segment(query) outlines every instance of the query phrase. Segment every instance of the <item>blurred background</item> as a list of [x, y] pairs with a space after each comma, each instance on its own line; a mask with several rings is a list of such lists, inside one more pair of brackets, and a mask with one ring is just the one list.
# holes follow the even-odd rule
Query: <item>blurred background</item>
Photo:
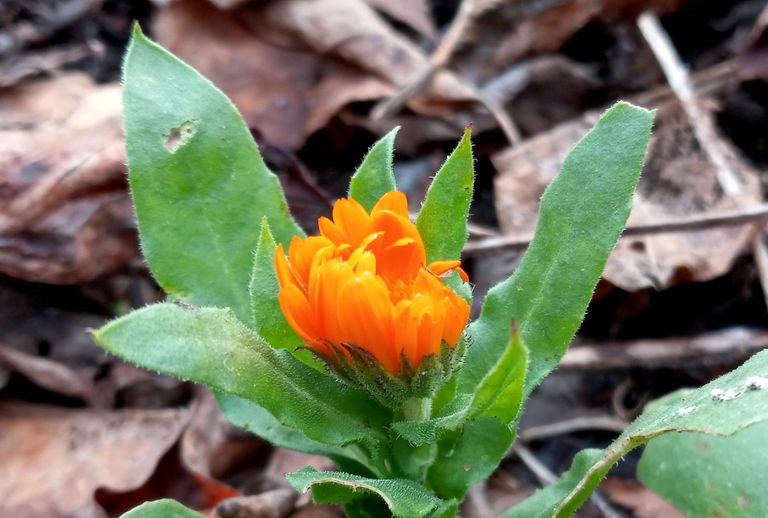
[[[768, 345], [768, 254], [762, 233], [768, 213], [762, 194], [768, 163], [768, 11], [765, 0], [180, 0], [0, 0], [0, 517], [113, 517], [145, 500], [169, 496], [220, 517], [337, 517], [338, 508], [314, 505], [288, 488], [281, 475], [307, 464], [328, 468], [326, 460], [275, 448], [225, 423], [210, 396], [198, 387], [140, 370], [113, 358], [95, 346], [86, 331], [114, 316], [163, 298], [140, 256], [126, 179], [120, 96], [120, 61], [134, 20], [153, 38], [202, 72], [234, 100], [250, 127], [265, 158], [281, 180], [296, 218], [309, 230], [335, 197], [343, 195], [350, 175], [374, 140], [400, 124], [394, 172], [416, 211], [430, 179], [469, 123], [474, 127], [477, 185], [464, 261], [475, 286], [475, 301], [515, 268], [535, 226], [538, 199], [571, 147], [614, 100], [623, 99], [658, 110], [655, 132], [627, 232], [612, 255], [573, 349], [529, 402], [519, 435], [520, 455], [512, 451], [490, 480], [472, 490], [462, 512], [465, 517], [492, 518], [539, 487], [542, 470], [561, 473], [579, 448], [606, 446], [649, 401], [682, 386], [700, 386]], [[633, 479], [637, 455], [631, 455], [604, 481], [597, 501], [582, 509], [581, 516], [674, 517], [681, 515]]]

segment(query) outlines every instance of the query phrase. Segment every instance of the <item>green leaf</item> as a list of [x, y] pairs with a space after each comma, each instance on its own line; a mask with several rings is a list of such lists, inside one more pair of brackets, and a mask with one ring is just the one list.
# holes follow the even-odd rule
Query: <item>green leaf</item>
[[263, 216], [268, 216], [277, 241], [284, 243], [303, 233], [292, 219], [278, 179], [268, 170], [245, 124], [234, 106], [225, 95], [197, 72], [145, 37], [137, 28], [127, 52], [124, 67], [124, 119], [130, 184], [137, 215], [143, 253], [159, 283], [165, 291], [192, 304], [232, 308], [240, 319], [250, 323], [251, 312], [248, 289], [253, 256], [258, 237], [256, 226]]
[[428, 480], [430, 485], [441, 497], [461, 500], [472, 485], [485, 479], [494, 471], [514, 440], [514, 434], [507, 425], [494, 417], [482, 416], [465, 424], [457, 441], [451, 441], [450, 449], [440, 448], [444, 454], [439, 456], [428, 472]]
[[309, 466], [300, 470], [286, 475], [287, 480], [297, 491], [304, 492], [312, 488], [313, 497], [316, 503], [341, 503], [345, 504], [370, 495], [375, 495], [382, 499], [394, 516], [405, 518], [418, 518], [430, 516], [437, 510], [443, 508], [445, 502], [438, 498], [426, 488], [412, 481], [404, 479], [371, 479], [340, 472], [319, 472]]
[[469, 208], [472, 198], [474, 179], [474, 165], [471, 138], [471, 128], [468, 127], [458, 145], [437, 173], [429, 188], [424, 202], [416, 221], [416, 225], [423, 239], [429, 262], [440, 260], [458, 259], [468, 236], [467, 223]]
[[258, 244], [253, 259], [253, 265], [249, 291], [253, 326], [258, 335], [262, 337], [274, 347], [279, 348], [295, 348], [304, 344], [303, 340], [296, 334], [286, 320], [278, 301], [278, 296], [280, 288], [275, 269], [274, 262], [276, 243], [271, 233], [267, 217], [264, 217], [261, 222]]
[[109, 351], [140, 366], [207, 385], [215, 390], [232, 394], [252, 401], [265, 409], [283, 425], [301, 431], [311, 440], [338, 446], [361, 442], [375, 453], [386, 436], [382, 429], [391, 418], [391, 414], [365, 394], [340, 383], [329, 376], [303, 364], [287, 351], [273, 349], [234, 317], [230, 310], [214, 308], [185, 309], [173, 304], [157, 304], [136, 311], [111, 322], [93, 334], [97, 343]]
[[519, 333], [515, 332], [510, 340], [509, 344], [497, 362], [481, 381], [475, 392], [473, 401], [469, 412], [469, 416], [493, 416], [506, 425], [515, 423], [521, 408], [524, 385], [528, 362], [528, 352], [520, 337]]
[[129, 511], [121, 515], [121, 518], [204, 518], [204, 515], [188, 508], [174, 500], [168, 499], [163, 499], [144, 503]]
[[380, 198], [387, 192], [397, 190], [393, 170], [393, 161], [394, 143], [399, 127], [396, 127], [374, 144], [351, 179], [349, 189], [349, 196], [357, 201], [369, 212]]
[[560, 173], [543, 195], [535, 236], [521, 264], [512, 276], [490, 290], [483, 305], [480, 317], [467, 329], [473, 344], [469, 349], [458, 379], [458, 392], [472, 392], [484, 375], [504, 351], [511, 323], [516, 321], [523, 341], [529, 350], [529, 365], [525, 389], [526, 395], [556, 366], [581, 322], [608, 256], [621, 233], [631, 209], [633, 195], [641, 170], [653, 119], [653, 112], [621, 102], [605, 112], [592, 130], [578, 143], [567, 157]]
[[731, 436], [725, 437], [694, 433], [672, 434], [659, 437], [649, 442], [644, 451], [638, 466], [638, 477], [647, 486], [675, 506], [687, 516], [694, 517], [725, 516], [735, 518], [749, 518], [759, 516], [768, 516], [768, 462], [768, 422], [763, 422], [749, 427]]
[[215, 392], [216, 397], [222, 411], [228, 420], [235, 425], [245, 429], [277, 446], [311, 454], [326, 456], [332, 459], [340, 466], [344, 466], [344, 469], [368, 475], [374, 475], [365, 464], [367, 460], [361, 453], [359, 448], [334, 446], [309, 439], [299, 430], [287, 427], [278, 421], [275, 417], [262, 407], [246, 399], [223, 392]]
[[[762, 351], [754, 356], [739, 368], [682, 397], [675, 395], [649, 407], [620, 437], [604, 450], [584, 450], [576, 456], [570, 469], [554, 484], [539, 491], [504, 514], [502, 518], [564, 517], [572, 515], [588, 498], [612, 466], [634, 448], [664, 434], [672, 432], [694, 432], [729, 436], [756, 424], [768, 421], [768, 389], [750, 388], [750, 378], [757, 376], [765, 380], [765, 374], [768, 370], [768, 351]], [[722, 391], [733, 396], [730, 400], [722, 400], [717, 397]]]

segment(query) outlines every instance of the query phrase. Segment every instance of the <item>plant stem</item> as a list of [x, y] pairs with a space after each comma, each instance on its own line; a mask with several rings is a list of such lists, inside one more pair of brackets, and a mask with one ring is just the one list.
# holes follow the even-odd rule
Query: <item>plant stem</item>
[[403, 405], [403, 414], [406, 421], [423, 421], [427, 420], [431, 417], [432, 403], [431, 398], [418, 398], [414, 397], [405, 401]]

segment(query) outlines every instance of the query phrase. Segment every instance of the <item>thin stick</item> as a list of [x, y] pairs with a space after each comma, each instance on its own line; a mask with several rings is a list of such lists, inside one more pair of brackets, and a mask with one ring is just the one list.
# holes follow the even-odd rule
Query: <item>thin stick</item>
[[[640, 223], [628, 225], [621, 237], [624, 238], [641, 235], [671, 232], [706, 230], [716, 227], [733, 226], [755, 222], [765, 222], [768, 218], [768, 203], [761, 204], [736, 210], [696, 214], [670, 220], [659, 222]], [[487, 238], [467, 243], [464, 249], [464, 255], [468, 256], [505, 249], [525, 249], [533, 239], [533, 233], [521, 234]]]
[[[463, 0], [449, 27], [424, 68], [416, 73], [415, 77], [392, 96], [377, 103], [370, 112], [370, 118], [375, 121], [392, 116], [401, 111], [408, 101], [426, 87], [440, 70], [446, 66], [472, 21], [476, 5], [476, 0]], [[515, 145], [521, 142], [522, 138], [519, 130], [510, 114], [501, 106], [473, 85], [465, 85], [471, 88], [474, 98], [491, 113], [510, 144]]]
[[715, 167], [718, 181], [725, 194], [730, 195], [738, 194], [742, 189], [741, 182], [738, 175], [733, 171], [721, 149], [716, 131], [710, 114], [701, 108], [692, 87], [687, 69], [680, 59], [668, 35], [662, 27], [656, 15], [651, 12], [645, 12], [639, 18], [637, 24], [642, 34], [658, 61], [665, 75], [670, 86], [678, 99], [692, 126], [695, 135], [704, 152]]
[[379, 120], [393, 115], [402, 110], [408, 100], [422, 90], [432, 79], [439, 69], [445, 66], [455, 50], [471, 20], [471, 15], [474, 10], [475, 0], [463, 0], [447, 31], [442, 38], [438, 46], [432, 54], [426, 67], [418, 72], [414, 78], [392, 96], [379, 102], [371, 111], [370, 117], [374, 120]]
[[686, 338], [648, 339], [620, 342], [578, 345], [569, 349], [559, 364], [559, 371], [592, 371], [638, 367], [653, 368], [681, 366], [690, 367], [716, 363], [738, 362], [758, 351], [768, 347], [768, 331], [739, 327], [735, 327]]
[[530, 427], [520, 432], [519, 439], [524, 442], [528, 442], [585, 430], [602, 430], [620, 433], [630, 424], [626, 421], [610, 415], [599, 415], [597, 416], [581, 416], [552, 423]]

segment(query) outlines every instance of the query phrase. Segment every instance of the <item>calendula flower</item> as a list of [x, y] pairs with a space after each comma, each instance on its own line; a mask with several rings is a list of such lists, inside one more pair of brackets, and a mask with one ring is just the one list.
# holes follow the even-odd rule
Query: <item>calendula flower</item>
[[417, 369], [425, 357], [438, 354], [443, 346], [455, 347], [467, 323], [470, 311], [469, 304], [444, 283], [443, 277], [454, 269], [466, 282], [467, 278], [457, 259], [426, 263], [426, 251], [417, 227], [409, 220], [407, 198], [402, 192], [393, 191], [384, 195], [369, 213], [355, 200], [341, 198], [334, 203], [332, 219], [323, 217], [318, 220], [319, 235], [306, 238], [293, 238], [286, 256], [283, 246], [277, 246], [275, 264], [280, 287], [279, 302], [288, 322], [313, 350], [329, 359], [334, 358], [334, 347], [353, 346], [368, 352], [391, 374], [400, 374], [404, 360]]

